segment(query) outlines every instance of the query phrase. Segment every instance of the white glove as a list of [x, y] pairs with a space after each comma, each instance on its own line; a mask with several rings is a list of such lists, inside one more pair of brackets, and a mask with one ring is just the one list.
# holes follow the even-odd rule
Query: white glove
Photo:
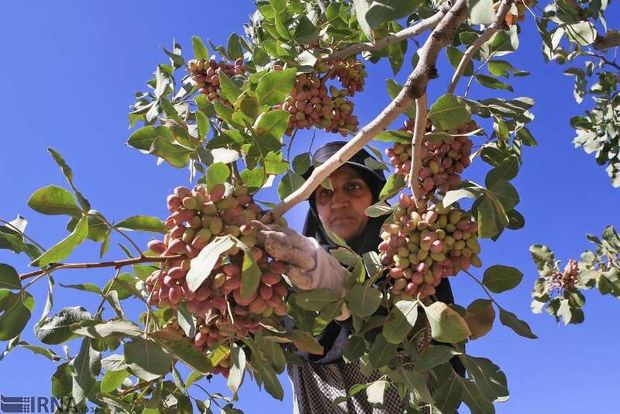
[[273, 224], [265, 225], [261, 223], [258, 227], [257, 238], [258, 244], [263, 247], [270, 256], [289, 265], [287, 274], [292, 283], [301, 290], [328, 289], [340, 295], [344, 295], [344, 287], [345, 279], [349, 272], [313, 238], [306, 237], [286, 227]]

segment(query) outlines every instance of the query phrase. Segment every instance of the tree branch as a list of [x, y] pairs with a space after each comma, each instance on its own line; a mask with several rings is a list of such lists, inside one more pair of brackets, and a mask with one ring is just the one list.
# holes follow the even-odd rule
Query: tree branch
[[594, 48], [597, 50], [605, 50], [614, 47], [620, 46], [620, 32], [613, 30], [609, 30], [605, 36], [597, 36], [594, 43]]
[[381, 50], [390, 45], [416, 36], [436, 27], [441, 20], [450, 8], [449, 2], [445, 2], [437, 13], [427, 18], [420, 21], [412, 26], [378, 40], [376, 42], [358, 43], [336, 52], [329, 57], [330, 61], [343, 59], [350, 56], [366, 51], [372, 52]]
[[69, 263], [61, 264], [63, 263], [53, 264], [48, 268], [26, 273], [20, 275], [20, 279], [23, 280], [54, 271], [65, 269], [77, 269], [100, 268], [109, 267], [120, 268], [125, 266], [143, 263], [147, 263], [164, 262], [170, 260], [176, 260], [185, 256], [180, 255], [173, 255], [169, 256], [161, 256], [157, 257], [151, 256], [147, 256], [114, 261], [82, 263]]
[[426, 130], [427, 116], [427, 96], [426, 93], [416, 100], [416, 111], [412, 145], [412, 159], [411, 168], [409, 176], [409, 186], [412, 190], [416, 207], [418, 210], [419, 203], [424, 197], [424, 192], [419, 181], [419, 173], [421, 169], [423, 141]]
[[453, 94], [460, 79], [473, 56], [504, 24], [505, 18], [511, 7], [514, 0], [503, 0], [498, 10], [495, 22], [488, 27], [474, 42], [466, 51], [461, 59], [457, 68], [455, 71], [447, 92], [449, 94]]
[[446, 46], [452, 38], [457, 28], [467, 18], [467, 9], [466, 0], [457, 0], [435, 28], [419, 52], [420, 60], [400, 92], [395, 98], [378, 116], [359, 131], [355, 136], [327, 161], [315, 169], [310, 177], [303, 185], [275, 207], [263, 220], [267, 221], [279, 218], [295, 205], [309, 198], [312, 193], [326, 178], [366, 145], [376, 135], [388, 127], [414, 100], [425, 94], [427, 85], [431, 78], [436, 77], [436, 64], [440, 50]]

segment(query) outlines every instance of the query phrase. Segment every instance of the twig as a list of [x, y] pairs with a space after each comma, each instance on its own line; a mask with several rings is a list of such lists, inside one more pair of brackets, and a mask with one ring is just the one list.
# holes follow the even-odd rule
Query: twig
[[23, 280], [45, 274], [54, 271], [65, 269], [79, 269], [96, 268], [113, 267], [118, 268], [135, 264], [151, 262], [163, 262], [178, 259], [184, 257], [183, 255], [173, 255], [169, 256], [161, 256], [157, 257], [151, 256], [147, 256], [114, 261], [83, 263], [65, 263], [51, 264], [49, 268], [26, 273], [20, 275], [20, 279]]
[[437, 26], [449, 9], [449, 2], [446, 2], [438, 12], [412, 26], [378, 40], [374, 43], [368, 42], [355, 44], [333, 54], [329, 57], [329, 61], [340, 60], [352, 55], [367, 51], [371, 52], [380, 50], [390, 45], [418, 35]]
[[504, 25], [505, 17], [509, 11], [514, 0], [503, 0], [500, 6], [496, 17], [496, 21], [488, 27], [484, 31], [465, 52], [453, 76], [447, 92], [449, 94], [453, 94], [460, 79], [473, 56], [482, 46], [485, 43]]
[[264, 221], [277, 219], [298, 203], [309, 198], [315, 189], [333, 172], [341, 166], [380, 132], [387, 128], [413, 101], [423, 95], [430, 79], [436, 76], [436, 64], [440, 50], [447, 45], [458, 27], [467, 17], [467, 9], [466, 0], [457, 0], [435, 28], [419, 51], [420, 60], [414, 70], [408, 78], [403, 88], [395, 98], [377, 117], [364, 127], [346, 144], [327, 161], [315, 169], [309, 179], [298, 189], [290, 195], [265, 216]]
[[424, 193], [419, 179], [419, 175], [421, 168], [423, 143], [427, 120], [427, 95], [424, 94], [416, 100], [416, 109], [415, 120], [412, 144], [412, 159], [411, 168], [409, 176], [409, 186], [411, 189], [414, 196], [414, 202], [417, 210], [419, 211], [418, 204], [424, 197]]
[[470, 276], [473, 280], [481, 286], [485, 293], [489, 298], [498, 308], [503, 309], [504, 309], [493, 297], [490, 293], [488, 289], [478, 278], [468, 271], [467, 270], [463, 270], [466, 274]]
[[603, 63], [613, 67], [617, 69], [618, 70], [620, 70], [620, 65], [608, 59], [604, 56], [596, 53], [588, 52], [583, 52], [583, 54], [589, 56], [594, 57], [600, 59]]

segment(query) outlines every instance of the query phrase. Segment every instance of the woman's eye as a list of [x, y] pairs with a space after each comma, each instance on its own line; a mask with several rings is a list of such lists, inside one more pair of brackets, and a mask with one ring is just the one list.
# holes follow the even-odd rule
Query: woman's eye
[[362, 187], [362, 185], [358, 183], [350, 183], [348, 186], [348, 190], [351, 191], [357, 191], [361, 189]]

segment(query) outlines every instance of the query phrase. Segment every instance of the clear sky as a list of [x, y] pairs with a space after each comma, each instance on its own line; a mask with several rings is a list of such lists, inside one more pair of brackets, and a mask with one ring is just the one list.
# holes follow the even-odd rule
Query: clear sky
[[[156, 64], [167, 60], [160, 46], [170, 47], [174, 38], [183, 45], [187, 56], [191, 55], [191, 36], [195, 34], [221, 45], [232, 31], [240, 33], [254, 7], [252, 1], [120, 1], [47, 1], [0, 2], [0, 36], [4, 44], [0, 58], [0, 143], [0, 218], [11, 220], [19, 213], [29, 219], [28, 233], [48, 247], [65, 236], [65, 218], [41, 216], [28, 208], [25, 202], [34, 190], [49, 184], [65, 185], [63, 177], [45, 149], [50, 145], [61, 153], [73, 169], [76, 183], [95, 208], [114, 221], [136, 214], [166, 216], [165, 198], [176, 185], [188, 185], [188, 173], [166, 165], [156, 166], [154, 159], [124, 145], [129, 134], [127, 112], [135, 91], [142, 90]], [[546, 315], [532, 315], [529, 310], [530, 292], [537, 273], [527, 250], [532, 243], [547, 243], [563, 261], [589, 247], [585, 233], [600, 234], [607, 224], [619, 226], [620, 190], [613, 190], [603, 168], [596, 165], [593, 158], [571, 144], [574, 133], [568, 123], [569, 117], [582, 111], [572, 100], [572, 80], [555, 64], [544, 65], [531, 19], [526, 23], [520, 49], [508, 59], [518, 68], [533, 73], [515, 83], [516, 96], [530, 96], [536, 100], [532, 130], [540, 146], [525, 151], [525, 163], [515, 183], [522, 199], [518, 209], [527, 218], [524, 230], [506, 232], [497, 242], [483, 241], [483, 265], [502, 264], [518, 267], [525, 275], [521, 287], [496, 297], [501, 304], [530, 323], [539, 340], [528, 340], [517, 336], [497, 322], [493, 333], [467, 346], [472, 355], [489, 357], [503, 369], [509, 380], [510, 401], [497, 405], [497, 413], [617, 413], [617, 373], [620, 363], [614, 347], [620, 340], [620, 304], [595, 292], [587, 293], [586, 320], [583, 325], [563, 327]], [[54, 363], [19, 348], [0, 363], [0, 394], [49, 396]], [[369, 65], [368, 89], [356, 102], [361, 122], [371, 120], [388, 101], [384, 80], [392, 75], [387, 64]], [[286, 413], [291, 411], [291, 391], [286, 381], [284, 402], [276, 401], [247, 380], [242, 387], [240, 407], [248, 413]], [[66, 306], [96, 307], [95, 297], [58, 287], [53, 313]], [[56, 274], [57, 283], [93, 282], [101, 285], [112, 275], [105, 271], [76, 271]], [[484, 293], [468, 279], [460, 276], [452, 280], [457, 302], [466, 305]], [[444, 93], [452, 72], [444, 65], [440, 66], [440, 78], [432, 82], [431, 99]], [[97, 247], [90, 241], [73, 254], [71, 261], [96, 260]], [[0, 250], [0, 262], [9, 263], [21, 272], [28, 271], [26, 259]], [[33, 288], [37, 303], [32, 323], [42, 311], [46, 286], [44, 281]], [[287, 215], [292, 227], [300, 228], [306, 209], [301, 205]], [[486, 168], [479, 161], [464, 174], [473, 180], [482, 177]], [[311, 134], [300, 134], [295, 150], [308, 147]], [[495, 92], [474, 87], [472, 97], [489, 96]], [[318, 133], [317, 144], [341, 137]], [[34, 342], [31, 324], [26, 329], [22, 338]], [[215, 381], [208, 389], [226, 391], [221, 381]], [[107, 258], [123, 258], [118, 249], [112, 249]], [[72, 356], [77, 353], [78, 341], [69, 342]], [[618, 12], [609, 25], [619, 27]], [[410, 67], [406, 59], [400, 80]], [[272, 191], [262, 197], [275, 201]]]

